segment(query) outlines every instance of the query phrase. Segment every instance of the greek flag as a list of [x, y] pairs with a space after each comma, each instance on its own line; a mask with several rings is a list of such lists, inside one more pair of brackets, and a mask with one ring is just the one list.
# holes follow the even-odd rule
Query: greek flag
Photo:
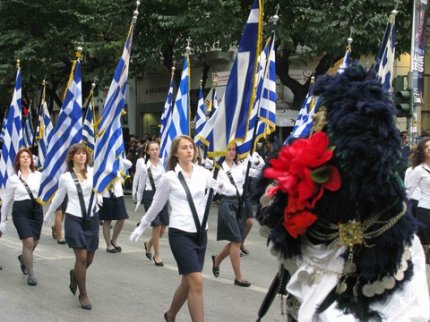
[[91, 151], [94, 151], [95, 145], [94, 121], [93, 101], [93, 97], [91, 92], [89, 99], [87, 110], [84, 119], [83, 124], [82, 135], [82, 139], [83, 141]]
[[[232, 68], [223, 98], [218, 108], [206, 123], [200, 134], [195, 140], [201, 140], [203, 144], [208, 145], [208, 153], [209, 157], [219, 156], [220, 157], [225, 156], [227, 148], [230, 142], [244, 142], [248, 131], [249, 120], [254, 103], [255, 95], [255, 81], [257, 62], [259, 51], [260, 36], [262, 28], [262, 7], [260, 11], [259, 0], [254, 0], [251, 11], [244, 29], [237, 55]], [[212, 134], [212, 140], [209, 138]]]
[[312, 116], [319, 110], [318, 97], [313, 96], [312, 83], [311, 87], [305, 99], [297, 117], [295, 124], [291, 133], [284, 143], [285, 144], [291, 143], [293, 139], [302, 138], [308, 138], [312, 132], [313, 122]]
[[[52, 135], [53, 127], [50, 116], [47, 104], [45, 99], [43, 98], [42, 101], [41, 109], [39, 113], [38, 129], [37, 130], [38, 150], [39, 168], [43, 169], [50, 139]], [[43, 92], [43, 97], [45, 94]], [[45, 91], [45, 89], [42, 90]]]
[[383, 85], [384, 89], [390, 92], [392, 84], [394, 64], [396, 35], [395, 20], [396, 11], [393, 11], [389, 17], [386, 29], [384, 35], [376, 60], [375, 65], [375, 69], [377, 73], [377, 77]]
[[71, 74], [63, 103], [61, 107], [57, 122], [55, 127], [52, 131], [44, 161], [41, 183], [39, 191], [39, 200], [44, 203], [49, 201], [57, 190], [59, 177], [66, 169], [66, 164], [65, 162], [68, 150], [71, 145], [81, 142], [82, 138], [82, 93], [81, 70], [80, 59], [73, 61]]
[[31, 110], [28, 110], [28, 113], [24, 116], [23, 137], [24, 146], [28, 148], [29, 148], [33, 145], [34, 133], [34, 128], [32, 123]]
[[198, 136], [200, 132], [203, 128], [206, 121], [206, 106], [204, 102], [203, 93], [203, 89], [201, 86], [198, 93], [198, 104], [197, 111], [195, 119], [195, 131], [194, 136]]
[[343, 73], [345, 70], [350, 64], [350, 60], [351, 52], [352, 48], [350, 42], [347, 46], [344, 57], [342, 63], [337, 72], [338, 73]]
[[166, 163], [170, 152], [171, 143], [174, 139], [176, 137], [180, 135], [190, 135], [189, 116], [189, 57], [187, 52], [184, 59], [183, 66], [181, 75], [181, 79], [176, 96], [175, 103], [173, 107], [170, 121], [166, 125], [167, 135], [164, 147], [163, 148], [163, 153], [162, 157]]
[[137, 17], [137, 11], [136, 9], [129, 31], [127, 39], [124, 46], [122, 55], [118, 62], [109, 90], [103, 110], [101, 118], [99, 121], [95, 146], [94, 166], [93, 189], [97, 192], [101, 193], [107, 188], [110, 183], [117, 178], [120, 170], [120, 159], [124, 149], [124, 142], [122, 134], [121, 121], [121, 117], [122, 111], [126, 104], [125, 98], [133, 34]]
[[[160, 144], [160, 158], [164, 158], [164, 160], [167, 160], [167, 154], [170, 152], [166, 148], [168, 145], [170, 149], [171, 142], [168, 134], [168, 130], [170, 126], [171, 122], [172, 111], [173, 99], [173, 93], [175, 85], [174, 79], [173, 78], [173, 73], [172, 76], [169, 87], [167, 98], [164, 105], [164, 109], [161, 117], [160, 124], [161, 122], [160, 135], [161, 139]], [[170, 141], [170, 143], [167, 142]]]
[[268, 135], [275, 131], [276, 127], [276, 61], [274, 47], [275, 35], [273, 34], [264, 49], [259, 55], [258, 64], [257, 81], [258, 79], [256, 98], [252, 112], [247, 136], [245, 142], [241, 143], [237, 145], [237, 153], [242, 157], [247, 155], [251, 150], [255, 152], [255, 146], [259, 139]]
[[3, 118], [1, 131], [0, 136], [0, 142], [3, 142], [4, 140], [5, 130], [6, 132], [7, 118], [8, 110], [7, 108], [4, 112]]
[[0, 163], [0, 188], [4, 188], [8, 177], [14, 174], [14, 163], [18, 150], [23, 146], [22, 129], [22, 122], [21, 118], [22, 110], [22, 86], [21, 69], [18, 67], [16, 78], [12, 101], [8, 113], [3, 140]]

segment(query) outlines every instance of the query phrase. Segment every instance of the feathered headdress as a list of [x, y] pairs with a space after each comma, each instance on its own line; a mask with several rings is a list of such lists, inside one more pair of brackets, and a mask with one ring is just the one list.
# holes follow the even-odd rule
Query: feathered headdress
[[368, 72], [360, 64], [353, 64], [344, 73], [322, 77], [315, 83], [314, 94], [320, 97], [320, 108], [314, 119], [313, 132], [309, 138], [300, 138], [282, 147], [277, 156], [264, 171], [264, 176], [271, 181], [261, 199], [262, 205], [257, 217], [261, 224], [270, 228], [269, 241], [273, 251], [287, 268], [291, 259], [301, 257], [304, 241], [344, 250], [342, 256], [345, 262], [341, 276], [337, 285], [320, 305], [319, 312], [323, 311], [334, 302], [346, 313], [352, 313], [362, 321], [380, 318], [380, 314], [369, 307], [372, 303], [386, 299], [413, 275], [409, 249], [414, 231], [414, 220], [407, 210], [403, 183], [395, 168], [401, 159], [399, 134], [394, 121], [394, 107], [391, 99], [372, 71]]

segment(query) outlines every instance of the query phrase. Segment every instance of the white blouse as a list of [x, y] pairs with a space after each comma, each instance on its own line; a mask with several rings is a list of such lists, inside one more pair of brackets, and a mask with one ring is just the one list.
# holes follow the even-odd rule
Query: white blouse
[[[161, 178], [160, 183], [157, 189], [150, 207], [141, 221], [142, 228], [147, 228], [164, 206], [168, 200], [171, 207], [169, 222], [169, 227], [192, 233], [197, 232], [193, 217], [185, 191], [178, 177], [178, 172], [183, 171], [179, 164], [174, 169], [167, 172]], [[212, 177], [212, 173], [203, 167], [193, 164], [193, 168], [191, 177], [184, 176], [186, 182], [190, 191], [200, 222], [203, 220], [204, 213], [207, 199], [206, 190], [210, 185], [210, 180]], [[228, 193], [228, 188], [225, 184], [221, 190], [227, 189], [224, 193]], [[206, 229], [209, 227], [206, 223]]]
[[418, 187], [421, 193], [421, 196], [418, 203], [418, 207], [428, 209], [430, 209], [430, 171], [430, 167], [423, 163], [415, 167], [408, 176], [407, 180], [405, 180], [406, 192], [410, 199]]
[[[66, 195], [68, 196], [68, 200], [66, 212], [67, 213], [77, 217], [82, 217], [82, 213], [78, 195], [77, 188], [70, 172], [68, 171], [61, 175], [59, 181], [58, 185], [58, 189], [45, 216], [52, 216], [55, 212], [55, 211], [62, 203]], [[88, 166], [87, 170], [86, 179], [80, 183], [82, 191], [84, 201], [85, 205], [85, 211], [88, 212], [88, 205], [89, 205], [92, 192], [93, 178], [93, 168]], [[93, 201], [93, 205], [95, 205], [97, 200], [97, 195], [95, 195]]]
[[153, 191], [152, 186], [148, 174], [148, 169], [151, 169], [152, 177], [153, 178], [155, 187], [158, 188], [162, 176], [165, 172], [163, 164], [163, 160], [159, 159], [157, 164], [152, 164], [150, 160], [148, 160], [147, 164], [143, 165], [140, 170], [139, 173], [137, 192], [137, 200], [139, 204], [142, 200], [144, 191]]
[[[18, 173], [11, 176], [7, 179], [6, 186], [2, 194], [1, 220], [3, 223], [6, 219], [10, 209], [14, 201], [31, 200], [31, 198], [27, 190], [24, 185], [18, 177], [21, 176], [21, 172], [19, 170]], [[33, 194], [34, 198], [37, 198], [40, 186], [41, 178], [41, 174], [38, 170], [34, 172], [30, 172], [26, 179], [21, 178], [26, 182], [30, 189]]]
[[242, 196], [243, 192], [243, 186], [245, 182], [245, 177], [247, 165], [247, 162], [245, 162], [238, 164], [233, 163], [232, 167], [229, 166], [226, 161], [224, 161], [218, 175], [220, 180], [226, 185], [232, 185], [233, 193], [227, 196], [236, 196], [236, 190], [232, 184], [227, 173], [230, 172], [232, 178], [236, 186], [240, 196]]

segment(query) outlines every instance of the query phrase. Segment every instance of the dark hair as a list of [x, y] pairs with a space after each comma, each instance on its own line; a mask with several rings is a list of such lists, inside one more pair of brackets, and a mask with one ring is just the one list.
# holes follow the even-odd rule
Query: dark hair
[[196, 160], [197, 152], [197, 148], [193, 140], [189, 136], [185, 135], [181, 135], [176, 137], [175, 138], [172, 142], [168, 161], [168, 170], [174, 170], [174, 169], [178, 163], [178, 160], [175, 154], [177, 153], [179, 146], [180, 141], [183, 139], [187, 140], [192, 143], [192, 144], [194, 148], [194, 156], [192, 161], [194, 162]]
[[18, 152], [14, 161], [14, 170], [16, 174], [17, 174], [20, 169], [20, 160], [21, 154], [25, 152], [29, 154], [31, 162], [30, 165], [30, 169], [33, 173], [36, 169], [35, 168], [33, 159], [31, 151], [27, 148], [21, 148]]
[[144, 146], [144, 151], [143, 156], [144, 154], [143, 158], [144, 156], [144, 162], [147, 163], [150, 158], [149, 153], [149, 151], [150, 145], [155, 144], [157, 144], [160, 148], [160, 144], [158, 142], [154, 141], [147, 141]]
[[85, 164], [85, 168], [82, 172], [83, 175], [86, 179], [87, 166], [90, 164], [91, 160], [91, 154], [87, 146], [83, 143], [77, 143], [79, 144], [74, 144], [69, 148], [66, 159], [67, 169], [69, 171], [73, 170], [74, 165], [73, 158], [76, 153], [80, 152], [84, 152], [87, 156]]
[[426, 142], [430, 141], [430, 137], [424, 137], [417, 145], [415, 151], [410, 157], [411, 162], [411, 166], [414, 168], [420, 164], [423, 163], [425, 158], [424, 153]]

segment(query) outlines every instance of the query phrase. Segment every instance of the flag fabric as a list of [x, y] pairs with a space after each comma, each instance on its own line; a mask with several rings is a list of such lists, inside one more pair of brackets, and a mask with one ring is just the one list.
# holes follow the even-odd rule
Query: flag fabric
[[195, 129], [194, 136], [198, 136], [201, 131], [203, 128], [206, 121], [206, 106], [204, 100], [203, 93], [203, 89], [201, 86], [198, 93], [198, 104], [197, 111], [195, 119]]
[[93, 189], [97, 192], [102, 193], [118, 176], [120, 169], [120, 159], [125, 149], [121, 125], [121, 118], [122, 112], [126, 104], [125, 98], [133, 34], [137, 17], [137, 9], [132, 20], [127, 38], [123, 48], [123, 52], [121, 57], [118, 62], [108, 93], [101, 117], [98, 122], [96, 144], [95, 142], [94, 166]]
[[[171, 143], [170, 139], [168, 135], [168, 128], [170, 127], [171, 121], [172, 112], [173, 104], [173, 95], [175, 84], [173, 74], [170, 82], [168, 94], [164, 106], [164, 108], [160, 122], [160, 139], [161, 137], [160, 144], [160, 157], [167, 161], [167, 154], [170, 152], [165, 147], [170, 147]], [[170, 143], [167, 142], [170, 141]]]
[[250, 120], [248, 133], [245, 141], [237, 145], [237, 152], [241, 158], [245, 156], [251, 151], [255, 151], [255, 147], [259, 139], [273, 133], [276, 129], [276, 57], [274, 49], [275, 36], [274, 33], [267, 43], [267, 44], [259, 56], [258, 62], [257, 81], [258, 79], [256, 98]]
[[[345, 53], [345, 54], [343, 58], [342, 63], [337, 71], [337, 73], [343, 73], [345, 70], [350, 64], [351, 49], [351, 45], [352, 44], [348, 43]], [[348, 41], [349, 43], [349, 38]]]
[[46, 101], [44, 97], [44, 91], [42, 97], [42, 101], [41, 108], [39, 114], [38, 127], [36, 133], [37, 133], [38, 147], [38, 158], [39, 162], [38, 166], [40, 169], [44, 169], [45, 160], [50, 139], [52, 135], [53, 126]]
[[308, 138], [312, 132], [313, 122], [313, 115], [318, 112], [319, 106], [319, 99], [313, 95], [312, 85], [305, 99], [297, 117], [295, 124], [291, 133], [284, 143], [285, 144], [292, 142], [292, 140], [299, 138]]
[[4, 136], [6, 129], [7, 121], [8, 109], [5, 109], [3, 117], [2, 126], [0, 134], [0, 142], [2, 142], [3, 144]]
[[71, 145], [82, 142], [82, 93], [81, 70], [80, 59], [73, 61], [71, 74], [62, 106], [55, 127], [52, 131], [45, 157], [42, 174], [41, 183], [39, 191], [39, 198], [40, 202], [45, 203], [49, 201], [57, 190], [59, 177], [66, 169], [66, 164], [65, 162], [68, 150]]
[[221, 157], [225, 156], [228, 145], [232, 142], [244, 142], [248, 131], [249, 120], [254, 103], [255, 95], [255, 81], [258, 54], [260, 50], [260, 45], [262, 25], [262, 13], [263, 7], [259, 5], [261, 1], [254, 0], [239, 46], [237, 55], [232, 67], [223, 98], [218, 108], [206, 123], [199, 136], [195, 138], [195, 141], [201, 140], [203, 144], [208, 145], [208, 155], [211, 157]]
[[376, 60], [374, 68], [377, 73], [377, 77], [383, 85], [384, 89], [390, 92], [392, 84], [394, 67], [395, 49], [396, 36], [395, 19], [396, 12], [392, 12], [388, 20], [387, 26], [381, 44]]
[[94, 151], [95, 145], [94, 119], [93, 102], [93, 98], [92, 93], [91, 93], [88, 99], [88, 104], [86, 112], [83, 123], [82, 135], [82, 139], [83, 141], [91, 151]]
[[34, 128], [32, 123], [31, 110], [29, 110], [27, 114], [24, 116], [23, 127], [23, 138], [24, 146], [28, 148], [32, 147], [34, 138]]
[[176, 96], [175, 102], [172, 108], [171, 117], [169, 121], [166, 126], [167, 135], [165, 139], [163, 149], [163, 153], [161, 156], [163, 159], [166, 167], [168, 161], [168, 157], [170, 152], [171, 143], [174, 139], [176, 137], [180, 135], [190, 135], [189, 116], [189, 57], [188, 52], [184, 58], [183, 67], [181, 75], [181, 79]]
[[22, 82], [21, 69], [18, 67], [15, 84], [12, 101], [8, 113], [3, 140], [0, 163], [0, 188], [5, 188], [8, 177], [14, 174], [14, 163], [18, 150], [23, 146], [22, 129]]

